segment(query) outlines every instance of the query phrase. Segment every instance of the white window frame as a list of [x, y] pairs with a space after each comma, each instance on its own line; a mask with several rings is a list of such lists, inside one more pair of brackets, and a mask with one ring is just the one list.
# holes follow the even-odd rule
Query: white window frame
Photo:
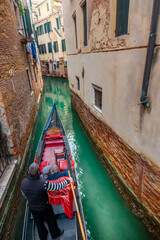
[[97, 86], [93, 84], [92, 83], [93, 93], [93, 105], [94, 109], [95, 109], [100, 113], [102, 113], [102, 109], [98, 108], [95, 104], [95, 89], [101, 92], [102, 94], [102, 88]]

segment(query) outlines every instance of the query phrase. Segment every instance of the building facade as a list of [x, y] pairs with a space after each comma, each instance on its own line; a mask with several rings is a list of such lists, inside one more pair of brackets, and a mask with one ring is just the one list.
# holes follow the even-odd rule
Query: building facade
[[66, 48], [64, 31], [63, 18], [62, 5], [61, 0], [45, 0], [40, 4], [36, 6], [37, 12], [36, 17], [37, 15], [37, 18], [35, 22], [36, 33], [37, 31], [38, 43], [39, 53], [41, 64], [43, 74], [47, 75], [62, 76], [67, 76], [67, 69]]
[[[127, 190], [145, 210], [149, 216], [159, 225], [160, 219], [160, 157], [160, 128], [159, 119], [160, 115], [159, 100], [160, 96], [158, 92], [160, 88], [159, 73], [160, 53], [159, 55], [160, 33], [159, 27], [157, 27], [157, 34], [152, 62], [148, 88], [148, 100], [142, 104], [141, 92], [143, 93], [142, 83], [144, 76], [145, 63], [148, 56], [147, 52], [149, 47], [148, 41], [149, 37], [156, 36], [156, 32], [150, 33], [151, 22], [153, 23], [152, 15], [155, 18], [155, 12], [152, 13], [153, 6], [160, 1], [144, 1], [133, 0], [102, 0], [98, 1], [92, 0], [63, 0], [64, 21], [67, 50], [68, 72], [71, 94], [72, 105], [85, 126], [90, 136], [97, 146], [101, 151], [106, 164], [111, 167], [113, 172], [116, 174]], [[160, 27], [160, 18], [156, 24]], [[160, 5], [156, 5], [158, 9]]]
[[0, 210], [1, 214], [0, 221], [0, 235], [7, 216], [7, 213], [14, 197], [14, 192], [23, 163], [24, 165], [26, 153], [29, 148], [29, 142], [41, 94], [43, 87], [43, 83], [39, 60], [34, 45], [34, 36], [30, 37], [32, 31], [32, 27], [30, 18], [29, 5], [27, 1], [6, 0], [0, 2], [0, 15], [1, 19], [0, 30]]

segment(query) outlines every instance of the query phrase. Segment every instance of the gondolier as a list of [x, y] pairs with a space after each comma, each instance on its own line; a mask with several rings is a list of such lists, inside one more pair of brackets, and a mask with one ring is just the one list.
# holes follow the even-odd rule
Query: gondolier
[[21, 186], [21, 190], [24, 197], [28, 200], [28, 204], [31, 211], [33, 215], [38, 230], [39, 236], [41, 240], [46, 240], [48, 232], [44, 224], [44, 219], [45, 219], [48, 225], [52, 238], [54, 239], [58, 237], [63, 234], [64, 230], [60, 230], [57, 224], [55, 216], [52, 207], [49, 203], [48, 199], [47, 190], [59, 190], [61, 189], [73, 181], [72, 177], [63, 182], [59, 183], [49, 183], [49, 182], [39, 178], [39, 168], [38, 164], [34, 162], [29, 167], [29, 177], [23, 180]]

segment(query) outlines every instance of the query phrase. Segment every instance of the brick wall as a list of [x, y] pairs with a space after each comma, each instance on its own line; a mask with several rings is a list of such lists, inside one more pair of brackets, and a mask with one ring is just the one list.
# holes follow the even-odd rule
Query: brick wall
[[[27, 57], [25, 46], [20, 41], [21, 37], [17, 29], [18, 27], [15, 12], [13, 1], [7, 0], [0, 2], [0, 22], [1, 20], [0, 29], [0, 82], [1, 104], [3, 105], [9, 128], [8, 130], [11, 135], [13, 143], [13, 147], [14, 157], [21, 159], [25, 150], [25, 148], [30, 131], [31, 130], [36, 110], [36, 100], [38, 99], [40, 91], [40, 86], [36, 85], [35, 79], [32, 79]], [[26, 69], [29, 69], [29, 74], [32, 88], [37, 88], [32, 92], [29, 85], [29, 80], [27, 74]]]
[[114, 171], [123, 183], [136, 199], [143, 204], [149, 215], [153, 217], [156, 222], [158, 221], [158, 224], [160, 224], [160, 172], [152, 168], [148, 165], [146, 160], [144, 161], [145, 158], [140, 156], [123, 141], [112, 129], [97, 118], [94, 115], [86, 106], [78, 96], [71, 90], [71, 100], [72, 106], [77, 112], [85, 127], [89, 132], [90, 136], [94, 139], [108, 160], [108, 162]]

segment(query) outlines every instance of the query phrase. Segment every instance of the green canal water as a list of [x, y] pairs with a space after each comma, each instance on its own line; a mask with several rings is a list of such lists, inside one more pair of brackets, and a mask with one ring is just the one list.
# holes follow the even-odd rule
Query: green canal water
[[33, 161], [38, 142], [43, 128], [54, 102], [56, 103], [58, 111], [65, 129], [66, 134], [68, 138], [72, 154], [76, 164], [76, 170], [83, 206], [89, 240], [143, 240], [141, 239], [149, 240], [153, 239], [151, 235], [141, 221], [133, 215], [128, 205], [122, 197], [99, 160], [93, 148], [84, 132], [80, 123], [75, 115], [72, 111], [70, 101], [70, 94], [68, 81], [63, 79], [58, 78], [46, 77], [44, 80], [44, 93], [42, 97], [42, 103], [39, 115], [39, 119], [33, 145], [31, 156], [31, 161]]

